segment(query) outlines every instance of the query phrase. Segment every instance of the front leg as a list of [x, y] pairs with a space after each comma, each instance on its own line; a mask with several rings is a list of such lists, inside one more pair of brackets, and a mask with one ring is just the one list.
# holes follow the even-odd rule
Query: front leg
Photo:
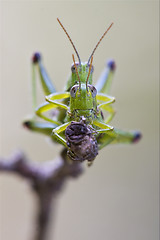
[[58, 107], [62, 108], [66, 110], [68, 110], [68, 106], [65, 104], [57, 101], [55, 100], [60, 100], [65, 99], [70, 97], [70, 93], [68, 92], [63, 92], [61, 93], [54, 93], [49, 95], [45, 97], [46, 101], [50, 102], [48, 103], [52, 103], [52, 104], [57, 106]]
[[101, 122], [97, 120], [95, 120], [93, 121], [93, 125], [94, 125], [100, 128], [100, 129], [97, 130], [96, 128], [96, 132], [101, 133], [107, 133], [108, 131], [112, 131], [114, 128], [113, 127]]
[[108, 117], [103, 121], [107, 124], [113, 119], [113, 118], [116, 112], [115, 111], [112, 106], [113, 105], [106, 105], [108, 106], [104, 106], [106, 107], [102, 109], [104, 109], [108, 112], [110, 113]]
[[97, 107], [102, 109], [105, 110], [111, 114], [106, 118], [108, 119], [105, 119], [105, 123], [108, 124], [113, 118], [115, 114], [115, 110], [113, 109], [112, 105], [109, 105], [115, 102], [115, 98], [101, 93], [100, 93], [98, 94], [97, 94], [96, 98], [98, 102], [101, 102]]
[[111, 104], [115, 102], [115, 98], [111, 96], [105, 95], [107, 94], [99, 93], [96, 95], [96, 100], [102, 103], [98, 104], [98, 107], [101, 108], [105, 109], [105, 106]]
[[62, 108], [66, 110], [68, 110], [68, 106], [67, 105], [60, 102], [54, 100], [61, 100], [69, 97], [70, 96], [69, 92], [65, 92], [61, 93], [54, 93], [48, 96], [46, 96], [46, 101], [47, 99], [48, 103], [45, 103], [38, 107], [35, 112], [37, 113], [35, 114], [47, 121], [51, 122], [58, 125], [62, 124], [57, 121], [53, 120], [50, 118], [44, 115], [44, 113], [48, 111], [58, 107]]
[[59, 126], [54, 129], [53, 128], [52, 135], [52, 136], [56, 138], [58, 140], [66, 147], [67, 147], [66, 140], [61, 136], [58, 134], [66, 130], [67, 127], [70, 123], [71, 125], [71, 122], [67, 122], [67, 123], [62, 124], [64, 125]]
[[44, 103], [38, 107], [35, 111], [36, 115], [41, 118], [45, 120], [46, 121], [53, 123], [57, 125], [60, 125], [61, 123], [61, 122], [54, 120], [51, 118], [46, 116], [45, 114], [47, 111], [54, 110], [52, 109], [57, 107], [57, 106], [50, 103]]

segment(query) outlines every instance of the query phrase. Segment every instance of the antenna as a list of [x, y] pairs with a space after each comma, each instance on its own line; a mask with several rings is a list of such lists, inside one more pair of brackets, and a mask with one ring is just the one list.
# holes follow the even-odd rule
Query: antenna
[[87, 87], [89, 77], [90, 75], [91, 70], [92, 66], [93, 58], [93, 54], [91, 57], [91, 62], [89, 68], [89, 70], [86, 82], [86, 88], [88, 92], [88, 85]]
[[79, 76], [77, 67], [75, 61], [74, 54], [72, 54], [72, 58], [73, 58], [74, 65], [76, 72], [79, 82], [79, 92], [81, 88], [81, 84], [80, 77]]
[[93, 51], [92, 52], [92, 53], [89, 58], [88, 63], [89, 66], [89, 63], [91, 59], [91, 58], [93, 55], [98, 46], [104, 37], [111, 27], [112, 27], [113, 23], [111, 23], [107, 30], [106, 30], [96, 45]]
[[74, 49], [78, 58], [79, 62], [80, 66], [81, 65], [81, 61], [78, 53], [73, 42], [70, 37], [63, 25], [59, 19], [58, 17], [57, 20], [66, 34]]

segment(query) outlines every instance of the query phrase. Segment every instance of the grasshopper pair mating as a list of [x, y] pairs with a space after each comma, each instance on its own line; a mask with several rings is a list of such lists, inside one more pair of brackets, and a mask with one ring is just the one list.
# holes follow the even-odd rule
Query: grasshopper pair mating
[[[69, 35], [59, 19], [57, 19], [59, 23], [69, 39], [73, 47], [78, 58], [78, 62], [75, 62], [74, 54], [72, 55], [73, 61], [71, 68], [71, 75], [63, 92], [56, 92], [55, 88], [50, 80], [42, 63], [41, 57], [39, 53], [35, 53], [32, 58], [33, 70], [33, 99], [35, 111], [34, 117], [22, 123], [30, 130], [44, 134], [51, 137], [52, 140], [61, 144], [67, 148], [69, 159], [81, 161], [87, 160], [91, 162], [94, 160], [100, 149], [111, 143], [130, 143], [135, 142], [140, 139], [141, 135], [139, 131], [129, 132], [123, 131], [108, 125], [114, 116], [115, 112], [112, 106], [116, 98], [109, 96], [110, 87], [113, 77], [115, 69], [115, 62], [112, 60], [109, 61], [105, 70], [97, 82], [96, 86], [92, 86], [92, 75], [94, 70], [92, 65], [94, 52], [103, 38], [111, 27], [113, 22], [104, 33], [95, 47], [87, 62], [82, 63], [78, 53]], [[36, 108], [35, 70], [37, 67], [45, 97], [46, 102]], [[107, 111], [108, 116], [104, 119], [103, 110]], [[39, 121], [35, 118], [38, 117], [37, 116], [45, 121]]]

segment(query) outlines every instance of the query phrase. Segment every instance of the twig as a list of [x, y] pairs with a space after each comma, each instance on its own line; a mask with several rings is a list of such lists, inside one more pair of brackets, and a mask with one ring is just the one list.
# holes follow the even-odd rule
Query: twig
[[53, 200], [57, 194], [62, 191], [61, 190], [64, 184], [69, 177], [76, 177], [80, 175], [83, 171], [81, 163], [77, 162], [71, 162], [73, 163], [68, 162], [67, 157], [66, 149], [64, 149], [61, 154], [57, 159], [53, 161], [49, 161], [42, 164], [35, 163], [28, 161], [22, 152], [18, 152], [13, 155], [7, 159], [0, 159], [0, 171], [7, 172], [16, 173], [22, 177], [27, 179], [32, 189], [35, 193], [37, 197], [38, 201], [38, 212], [36, 220], [37, 227], [33, 240], [45, 240], [47, 239], [49, 220], [50, 220], [51, 210]]

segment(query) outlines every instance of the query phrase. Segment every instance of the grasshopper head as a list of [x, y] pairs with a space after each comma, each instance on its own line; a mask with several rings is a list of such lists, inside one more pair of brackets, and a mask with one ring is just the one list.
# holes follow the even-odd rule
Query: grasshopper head
[[96, 88], [92, 85], [88, 84], [86, 89], [86, 84], [81, 84], [81, 88], [80, 89], [79, 85], [75, 85], [71, 88], [70, 92], [71, 98], [76, 99], [80, 98], [80, 100], [90, 100], [91, 97], [94, 98], [96, 97], [97, 92]]
[[80, 116], [84, 116], [85, 117], [89, 120], [92, 114], [92, 113], [95, 109], [96, 96], [97, 92], [96, 88], [92, 85], [88, 84], [87, 88], [86, 89], [86, 84], [82, 83], [80, 88], [79, 89], [79, 85], [75, 85], [71, 88], [70, 93], [70, 109], [73, 114], [75, 114], [75, 117], [80, 118]]
[[[81, 65], [79, 62], [74, 62], [73, 60], [73, 63], [71, 67], [72, 77], [74, 83], [77, 84], [78, 84], [78, 82], [81, 89], [81, 84], [86, 84], [87, 76], [88, 78], [88, 83], [91, 84], [92, 84], [92, 76], [94, 69], [93, 65], [88, 64], [88, 62], [83, 63], [82, 61]], [[90, 75], [89, 73], [90, 70]]]

